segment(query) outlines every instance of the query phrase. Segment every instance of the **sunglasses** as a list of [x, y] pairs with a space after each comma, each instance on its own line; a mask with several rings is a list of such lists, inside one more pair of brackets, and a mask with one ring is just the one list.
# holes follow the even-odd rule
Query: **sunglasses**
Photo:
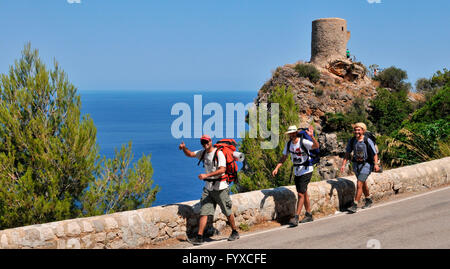
[[205, 145], [209, 144], [210, 141], [206, 140], [201, 140], [201, 145]]

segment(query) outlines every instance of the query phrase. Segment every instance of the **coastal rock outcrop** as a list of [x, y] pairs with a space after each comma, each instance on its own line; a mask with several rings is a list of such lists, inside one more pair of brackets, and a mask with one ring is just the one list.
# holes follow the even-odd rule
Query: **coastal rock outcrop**
[[[365, 71], [362, 73], [365, 67], [361, 64], [355, 64], [348, 61], [339, 60], [339, 64], [332, 67], [326, 68], [316, 67], [320, 72], [320, 80], [316, 83], [312, 83], [308, 78], [300, 77], [294, 68], [298, 64], [303, 64], [303, 62], [298, 62], [294, 64], [287, 64], [276, 69], [273, 73], [272, 78], [265, 83], [259, 91], [256, 100], [256, 104], [260, 103], [267, 102], [269, 96], [276, 86], [284, 86], [291, 89], [294, 94], [294, 99], [300, 110], [300, 115], [301, 121], [309, 123], [314, 122], [319, 129], [321, 129], [322, 116], [326, 113], [345, 112], [352, 105], [354, 100], [359, 97], [368, 105], [370, 100], [376, 96], [376, 91], [377, 83], [366, 76]], [[340, 76], [329, 71], [329, 69], [334, 67], [335, 73], [342, 75]]]
[[316, 83], [311, 82], [308, 78], [300, 77], [299, 73], [294, 69], [297, 64], [304, 64], [304, 62], [299, 62], [278, 67], [273, 73], [272, 77], [262, 86], [258, 93], [256, 100], [256, 104], [267, 102], [275, 87], [280, 86], [284, 86], [293, 92], [295, 102], [298, 106], [299, 110], [300, 124], [305, 126], [313, 123], [319, 134], [319, 142], [321, 146], [322, 161], [319, 166], [319, 172], [323, 179], [335, 178], [341, 162], [337, 160], [344, 155], [345, 145], [337, 137], [335, 133], [326, 133], [322, 132], [325, 113], [335, 113], [339, 112], [344, 113], [350, 109], [356, 99], [359, 98], [364, 101], [365, 107], [369, 110], [369, 106], [370, 100], [376, 97], [376, 93], [377, 83], [371, 79], [366, 75], [366, 68], [360, 63], [354, 63], [350, 60], [336, 60], [331, 62], [326, 67], [314, 66], [320, 71], [320, 77]]

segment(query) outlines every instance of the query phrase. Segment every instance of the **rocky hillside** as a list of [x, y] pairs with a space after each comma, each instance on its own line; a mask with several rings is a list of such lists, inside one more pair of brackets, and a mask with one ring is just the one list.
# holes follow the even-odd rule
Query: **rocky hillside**
[[348, 61], [339, 60], [333, 67], [328, 69], [316, 67], [320, 72], [320, 79], [317, 83], [313, 83], [307, 78], [300, 77], [294, 67], [301, 62], [290, 64], [277, 68], [274, 72], [271, 79], [265, 83], [259, 91], [256, 101], [257, 103], [266, 102], [274, 87], [283, 85], [292, 90], [295, 95], [295, 102], [299, 105], [301, 122], [306, 124], [314, 122], [318, 130], [321, 131], [321, 117], [328, 112], [345, 112], [352, 104], [356, 97], [362, 97], [368, 105], [370, 99], [376, 97], [376, 91], [377, 83], [366, 76], [365, 67], [359, 64], [355, 64]]
[[366, 69], [361, 63], [354, 63], [348, 60], [336, 60], [324, 68], [317, 66], [316, 67], [320, 72], [320, 78], [316, 83], [312, 83], [308, 78], [300, 77], [298, 73], [294, 68], [297, 64], [304, 62], [299, 62], [279, 67], [274, 71], [271, 79], [265, 83], [259, 91], [255, 103], [266, 102], [274, 87], [283, 85], [291, 89], [294, 93], [295, 102], [299, 107], [301, 123], [302, 127], [313, 123], [319, 134], [319, 141], [321, 145], [321, 151], [323, 155], [319, 169], [319, 172], [323, 179], [336, 178], [341, 162], [340, 158], [343, 154], [346, 146], [339, 142], [335, 133], [329, 134], [322, 132], [322, 126], [323, 116], [328, 112], [346, 112], [353, 103], [355, 99], [359, 97], [363, 99], [367, 109], [370, 100], [376, 96], [377, 82], [366, 76]]

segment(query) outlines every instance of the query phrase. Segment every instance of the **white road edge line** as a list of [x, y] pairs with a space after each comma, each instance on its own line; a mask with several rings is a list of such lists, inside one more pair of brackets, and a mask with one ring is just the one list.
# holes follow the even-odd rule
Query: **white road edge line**
[[[417, 198], [438, 192], [450, 189], [450, 186], [442, 188], [435, 190], [426, 192], [409, 197], [394, 201], [384, 203], [377, 205], [372, 206], [369, 208], [362, 210], [361, 209], [356, 213], [361, 213], [365, 212], [369, 210], [378, 208], [394, 204]], [[253, 236], [285, 229], [290, 229], [290, 226], [282, 226], [280, 227], [266, 230], [258, 232], [246, 234], [244, 235], [240, 235], [240, 238]], [[300, 224], [299, 222], [299, 227], [303, 225], [312, 224], [317, 222], [326, 220], [342, 216], [347, 215], [346, 212], [338, 212], [338, 210], [335, 214], [314, 220], [313, 222], [306, 223]], [[218, 241], [208, 242], [203, 244], [203, 245], [191, 247], [187, 249], [194, 249], [207, 246], [216, 244], [224, 242], [222, 239]]]

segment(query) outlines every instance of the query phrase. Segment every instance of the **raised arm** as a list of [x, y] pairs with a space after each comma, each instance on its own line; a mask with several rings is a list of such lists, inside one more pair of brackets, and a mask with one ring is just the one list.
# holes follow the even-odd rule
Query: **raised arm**
[[184, 154], [188, 157], [192, 157], [192, 158], [196, 157], [196, 154], [188, 149], [187, 148], [185, 144], [183, 143], [185, 142], [181, 142], [180, 146], [179, 144], [179, 149], [182, 150], [183, 150]]
[[317, 140], [315, 139], [314, 134], [314, 128], [311, 126], [309, 126], [308, 130], [305, 131], [312, 139], [313, 144], [311, 148], [311, 150], [316, 149], [320, 148], [319, 147], [319, 144]]

